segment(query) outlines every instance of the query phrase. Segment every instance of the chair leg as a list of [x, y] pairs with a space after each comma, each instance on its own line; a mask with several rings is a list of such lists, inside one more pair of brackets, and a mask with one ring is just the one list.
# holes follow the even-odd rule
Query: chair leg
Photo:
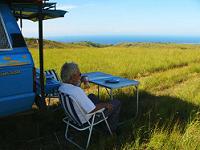
[[106, 119], [105, 118], [105, 122], [109, 131], [110, 134], [113, 135], [109, 125]]
[[94, 115], [92, 119], [91, 125], [89, 129], [89, 133], [87, 142], [86, 149], [87, 150], [87, 149], [89, 145], [92, 132], [94, 123], [95, 115]]
[[87, 142], [86, 149], [87, 150], [87, 149], [89, 145], [92, 132], [93, 128], [93, 124], [90, 129], [89, 127], [89, 133]]
[[69, 120], [66, 127], [65, 136], [65, 138], [68, 139], [68, 135], [67, 135], [69, 127]]
[[112, 132], [106, 118], [104, 114], [105, 113], [102, 113], [103, 117], [108, 129], [110, 134], [112, 135]]

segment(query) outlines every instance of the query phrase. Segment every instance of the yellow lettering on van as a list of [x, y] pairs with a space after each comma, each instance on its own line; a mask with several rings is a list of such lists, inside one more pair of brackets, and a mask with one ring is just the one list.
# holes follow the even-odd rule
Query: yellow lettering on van
[[25, 55], [23, 55], [22, 58], [26, 59], [28, 57]]
[[3, 60], [11, 60], [11, 57], [3, 57]]
[[11, 60], [10, 63], [18, 63], [20, 61], [16, 60]]
[[0, 77], [2, 77], [12, 75], [16, 75], [21, 73], [21, 71], [19, 70], [15, 70], [17, 71], [12, 71], [4, 72], [0, 72]]

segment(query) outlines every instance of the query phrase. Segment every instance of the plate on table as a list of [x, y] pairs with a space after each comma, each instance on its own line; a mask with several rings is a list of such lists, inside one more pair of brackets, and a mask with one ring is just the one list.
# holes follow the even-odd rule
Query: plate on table
[[115, 78], [111, 79], [105, 80], [106, 83], [119, 83], [120, 80], [118, 79], [113, 79]]

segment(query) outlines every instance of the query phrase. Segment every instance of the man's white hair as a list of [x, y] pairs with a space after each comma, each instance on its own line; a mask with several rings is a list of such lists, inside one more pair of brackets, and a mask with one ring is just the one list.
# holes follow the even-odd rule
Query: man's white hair
[[61, 78], [63, 83], [68, 83], [73, 75], [79, 71], [79, 68], [77, 64], [73, 62], [67, 63], [68, 62], [64, 63], [61, 69], [61, 74], [60, 72]]

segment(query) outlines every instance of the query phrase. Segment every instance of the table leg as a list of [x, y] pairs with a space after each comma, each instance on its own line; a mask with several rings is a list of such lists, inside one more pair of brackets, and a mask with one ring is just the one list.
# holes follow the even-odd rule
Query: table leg
[[137, 104], [136, 108], [137, 106], [136, 111], [136, 117], [137, 117], [139, 109], [139, 90], [138, 86], [134, 86], [136, 87], [136, 94]]
[[98, 87], [98, 100], [100, 98], [99, 91], [99, 84]]
[[110, 90], [110, 97], [112, 101], [113, 99], [113, 92], [111, 88]]

